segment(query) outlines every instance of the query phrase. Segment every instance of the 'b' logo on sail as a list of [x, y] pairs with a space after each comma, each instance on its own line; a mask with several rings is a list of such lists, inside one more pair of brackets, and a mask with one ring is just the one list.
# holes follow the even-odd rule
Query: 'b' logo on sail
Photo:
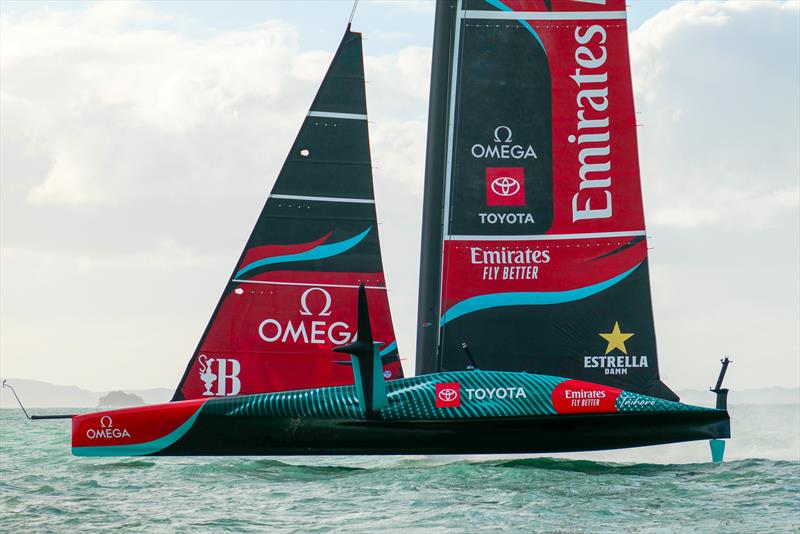
[[524, 167], [508, 167], [504, 168], [486, 167], [486, 206], [524, 206], [526, 202], [524, 182]]
[[[241, 390], [241, 381], [239, 378], [241, 367], [238, 360], [230, 358], [208, 358], [205, 354], [201, 354], [198, 358], [200, 378], [204, 383], [205, 389], [202, 396], [218, 396], [237, 395]], [[216, 361], [217, 365], [213, 365]]]

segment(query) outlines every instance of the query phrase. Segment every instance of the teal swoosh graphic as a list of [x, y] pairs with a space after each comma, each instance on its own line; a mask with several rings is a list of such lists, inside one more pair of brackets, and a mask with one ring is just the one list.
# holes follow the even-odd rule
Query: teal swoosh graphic
[[172, 432], [160, 438], [149, 442], [127, 445], [90, 446], [84, 447], [73, 447], [72, 451], [75, 456], [90, 456], [94, 457], [105, 456], [136, 456], [153, 454], [164, 449], [179, 440], [193, 425], [200, 412], [205, 404], [204, 402], [189, 419]]
[[642, 264], [640, 263], [629, 270], [608, 280], [593, 285], [566, 291], [550, 292], [511, 292], [481, 295], [467, 299], [456, 304], [445, 312], [440, 321], [440, 327], [457, 318], [467, 314], [485, 309], [497, 307], [529, 305], [543, 305], [558, 304], [582, 299], [598, 293], [616, 284], [628, 276]]
[[279, 256], [270, 257], [250, 263], [237, 272], [234, 277], [237, 279], [248, 272], [263, 266], [284, 263], [306, 261], [322, 259], [332, 257], [347, 251], [355, 246], [362, 241], [371, 230], [371, 226], [359, 234], [343, 241], [320, 245], [310, 250], [304, 252]]
[[[535, 30], [533, 29], [527, 21], [520, 19], [517, 21], [526, 28], [536, 39], [541, 46], [543, 50], [547, 53], [547, 51], [542, 41]], [[489, 4], [498, 9], [502, 11], [512, 12], [513, 10], [509, 7], [504, 4], [499, 0], [484, 0]]]
[[397, 342], [393, 341], [378, 353], [382, 357], [397, 349]]

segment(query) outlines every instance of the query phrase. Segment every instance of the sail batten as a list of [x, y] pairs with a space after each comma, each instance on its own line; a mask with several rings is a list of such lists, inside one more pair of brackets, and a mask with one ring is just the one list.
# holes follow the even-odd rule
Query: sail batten
[[464, 19], [503, 20], [534, 20], [547, 21], [554, 20], [565, 21], [588, 20], [613, 20], [626, 19], [627, 15], [625, 11], [595, 12], [569, 12], [571, 11], [557, 12], [523, 11], [497, 11], [465, 10], [460, 13], [459, 18]]
[[372, 204], [376, 203], [374, 199], [345, 198], [346, 197], [326, 197], [303, 195], [270, 194], [270, 198], [292, 200], [304, 200], [322, 202], [334, 202], [351, 203]]
[[554, 240], [587, 239], [609, 238], [646, 236], [646, 230], [637, 230], [635, 231], [601, 232], [587, 233], [553, 234], [531, 235], [518, 235], [514, 236], [504, 235], [449, 235], [445, 237], [446, 240], [459, 241], [474, 241], [478, 240], [491, 241], [521, 241]]
[[339, 119], [368, 120], [367, 114], [346, 113], [326, 111], [310, 111], [307, 115], [309, 117], [337, 118]]

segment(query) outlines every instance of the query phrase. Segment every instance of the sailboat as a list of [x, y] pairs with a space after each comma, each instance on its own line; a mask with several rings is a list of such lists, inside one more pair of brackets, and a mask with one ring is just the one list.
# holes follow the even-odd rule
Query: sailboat
[[72, 416], [72, 452], [79, 456], [175, 455], [280, 455], [532, 453], [610, 449], [709, 439], [716, 459], [731, 431], [722, 371], [715, 387], [716, 408], [686, 405], [660, 380], [651, 301], [624, 0], [438, 0], [436, 10], [424, 199], [416, 376], [404, 377], [391, 317], [381, 255], [372, 178], [361, 36], [348, 26], [272, 190], [170, 402]]

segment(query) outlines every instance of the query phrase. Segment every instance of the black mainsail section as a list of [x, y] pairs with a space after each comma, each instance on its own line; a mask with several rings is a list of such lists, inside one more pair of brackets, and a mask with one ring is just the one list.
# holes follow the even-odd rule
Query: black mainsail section
[[364, 283], [369, 294], [372, 327], [384, 361], [384, 377], [391, 379], [402, 377], [385, 284], [377, 226], [370, 155], [361, 35], [348, 28], [241, 256], [182, 379], [173, 400], [311, 388], [353, 383], [353, 372], [332, 349], [353, 341], [356, 331], [358, 286]]
[[[467, 345], [481, 368], [547, 374], [598, 383], [669, 399], [677, 398], [659, 379], [647, 260], [647, 245], [641, 196], [624, 0], [456, 0], [438, 3], [437, 32], [433, 75], [445, 64], [444, 47], [447, 43], [448, 79], [433, 87], [425, 190], [442, 202], [426, 199], [421, 270], [420, 317], [417, 360], [418, 373], [462, 369], [470, 362], [462, 346]], [[447, 129], [442, 132], [439, 102], [447, 92]], [[444, 138], [444, 157], [437, 160], [434, 153]], [[424, 243], [438, 239], [440, 247]]]

